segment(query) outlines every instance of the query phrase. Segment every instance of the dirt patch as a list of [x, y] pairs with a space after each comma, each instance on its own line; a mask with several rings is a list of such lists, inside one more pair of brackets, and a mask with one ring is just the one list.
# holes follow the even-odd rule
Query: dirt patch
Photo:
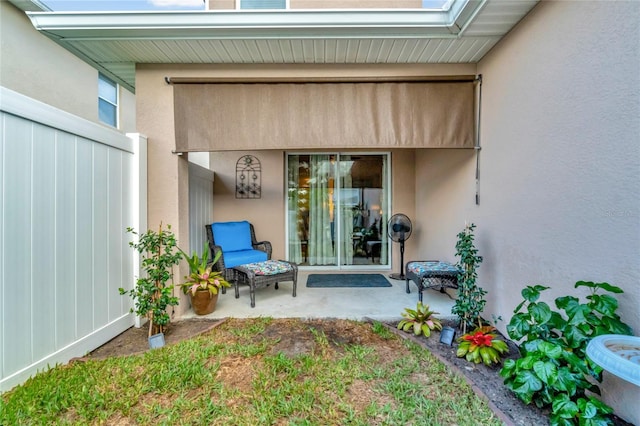
[[[148, 338], [148, 328], [144, 327], [138, 328], [132, 327], [127, 330], [102, 346], [90, 353], [90, 358], [95, 359], [102, 359], [110, 357], [136, 354], [144, 352], [149, 349]], [[165, 334], [165, 341], [166, 345], [173, 344], [196, 336], [211, 330], [223, 321], [217, 320], [191, 319], [171, 323], [168, 328]]]
[[[440, 336], [437, 332], [427, 339], [397, 330], [394, 324], [385, 324], [388, 330], [405, 339], [409, 339], [428, 349], [441, 361], [464, 377], [477, 394], [487, 399], [492, 409], [507, 425], [540, 426], [549, 424], [548, 411], [539, 409], [533, 405], [526, 405], [516, 398], [514, 394], [504, 386], [503, 380], [499, 375], [500, 366], [476, 365], [456, 356], [456, 343], [450, 346], [439, 342]], [[305, 321], [304, 328], [298, 320], [277, 319], [271, 322], [259, 336], [276, 342], [271, 352], [281, 352], [291, 357], [316, 351], [324, 343], [333, 350], [342, 351], [347, 344], [376, 344], [381, 357], [381, 362], [385, 362], [385, 352], [390, 360], [400, 350], [404, 350], [400, 341], [381, 340], [375, 333], [363, 332], [365, 328], [371, 328], [368, 324], [349, 321], [326, 319]], [[95, 359], [141, 353], [148, 350], [147, 329], [131, 328], [91, 353], [89, 357]], [[227, 321], [243, 321], [239, 319], [217, 320], [191, 319], [171, 323], [165, 335], [165, 343], [169, 345], [202, 334]], [[249, 383], [255, 371], [255, 365], [239, 365], [249, 361], [244, 358], [222, 359], [220, 375], [234, 375], [225, 379], [237, 384]], [[353, 395], [353, 399], [361, 399], [362, 405], [371, 402], [372, 395], [364, 389], [360, 389]], [[503, 339], [509, 343], [509, 352], [505, 358], [518, 358], [518, 348], [507, 339]], [[614, 419], [616, 426], [631, 426], [619, 419]], [[231, 342], [238, 337], [229, 333], [224, 337]], [[443, 321], [443, 325], [455, 326], [452, 322]]]

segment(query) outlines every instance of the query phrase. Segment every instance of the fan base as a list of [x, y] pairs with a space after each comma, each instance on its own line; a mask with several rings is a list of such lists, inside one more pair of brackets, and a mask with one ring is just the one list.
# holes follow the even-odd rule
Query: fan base
[[404, 274], [394, 273], [393, 273], [389, 275], [389, 278], [399, 280], [405, 280], [406, 278]]

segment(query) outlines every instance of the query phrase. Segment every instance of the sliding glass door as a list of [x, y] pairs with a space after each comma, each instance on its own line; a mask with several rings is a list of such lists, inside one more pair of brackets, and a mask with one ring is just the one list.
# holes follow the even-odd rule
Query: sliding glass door
[[386, 214], [388, 210], [388, 154], [332, 153], [306, 154], [287, 154], [288, 181], [287, 188], [288, 196], [287, 203], [288, 219], [287, 224], [289, 260], [304, 266], [327, 267], [368, 267], [388, 264], [388, 242], [386, 236]]

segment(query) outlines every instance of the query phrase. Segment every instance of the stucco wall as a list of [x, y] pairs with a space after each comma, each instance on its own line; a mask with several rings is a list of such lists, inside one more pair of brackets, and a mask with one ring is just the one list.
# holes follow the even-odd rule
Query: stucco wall
[[431, 259], [447, 261], [454, 263], [458, 260], [455, 255], [456, 234], [464, 229], [465, 223], [474, 221], [478, 210], [475, 204], [475, 174], [476, 154], [475, 150], [457, 149], [440, 149], [436, 150], [416, 150], [415, 199], [416, 206], [415, 221], [415, 231], [418, 242], [417, 255], [412, 257], [419, 260]]
[[[211, 153], [211, 168], [215, 170], [214, 193], [214, 209], [212, 221], [248, 220], [254, 225], [257, 239], [271, 241], [273, 248], [273, 259], [284, 259], [286, 250], [285, 227], [285, 152], [276, 150], [271, 151], [239, 152], [235, 151]], [[415, 210], [413, 195], [414, 181], [414, 149], [391, 151], [392, 189], [392, 213], [404, 213], [413, 219]], [[260, 199], [235, 199], [235, 170], [238, 159], [247, 154], [255, 155], [260, 161], [262, 173], [262, 195]], [[418, 238], [413, 237], [406, 243], [405, 260], [411, 254], [416, 253]], [[394, 244], [392, 271], [399, 271], [399, 246]]]
[[[626, 293], [618, 297], [621, 318], [640, 333], [640, 71], [640, 2], [599, 2], [543, 2], [479, 64], [478, 71], [483, 75], [481, 141], [480, 206], [471, 217], [478, 225], [477, 242], [484, 261], [479, 272], [480, 283], [490, 292], [486, 315], [497, 314], [503, 316], [502, 330], [520, 299], [520, 290], [527, 285], [540, 284], [553, 287], [542, 295], [551, 304], [556, 297], [569, 294], [584, 297], [588, 292], [572, 287], [577, 280], [604, 281], [622, 287]], [[636, 424], [640, 424], [640, 388], [611, 377], [605, 390], [605, 399], [619, 415]]]
[[[215, 171], [214, 192], [214, 208], [212, 221], [228, 221], [247, 220], [255, 226], [256, 238], [260, 241], [265, 240], [271, 242], [273, 247], [272, 259], [285, 259], [285, 228], [284, 211], [285, 207], [284, 184], [284, 155], [282, 151], [268, 151], [242, 152], [231, 151], [211, 153], [211, 167]], [[256, 156], [261, 164], [262, 176], [261, 180], [262, 188], [261, 199], [235, 199], [235, 173], [237, 160], [247, 154]]]
[[[57, 44], [36, 30], [25, 13], [6, 1], [0, 1], [0, 85], [65, 111], [99, 124], [98, 115], [98, 71]], [[120, 87], [120, 131], [125, 132], [136, 132], [135, 95], [127, 90]]]

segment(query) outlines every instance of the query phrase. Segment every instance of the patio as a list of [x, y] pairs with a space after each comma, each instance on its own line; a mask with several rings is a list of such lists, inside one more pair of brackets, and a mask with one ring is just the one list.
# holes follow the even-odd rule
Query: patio
[[[256, 308], [250, 308], [249, 286], [240, 286], [240, 299], [235, 299], [233, 288], [227, 289], [227, 293], [220, 295], [214, 312], [206, 316], [196, 316], [191, 308], [183, 314], [182, 319], [197, 318], [221, 318], [226, 317], [243, 318], [260, 317], [287, 318], [333, 318], [361, 320], [366, 317], [382, 321], [398, 319], [406, 307], [415, 308], [418, 301], [418, 293], [415, 284], [410, 284], [411, 294], [406, 293], [404, 280], [389, 279], [387, 273], [383, 274], [393, 287], [361, 288], [306, 288], [307, 275], [318, 272], [306, 270], [298, 272], [297, 296], [292, 298], [292, 283], [286, 281], [280, 284], [279, 290], [275, 290], [271, 287], [256, 290]], [[457, 290], [447, 289], [447, 294], [434, 290], [424, 290], [423, 295], [423, 303], [428, 304], [434, 311], [439, 312], [438, 318], [452, 318], [451, 310]]]

